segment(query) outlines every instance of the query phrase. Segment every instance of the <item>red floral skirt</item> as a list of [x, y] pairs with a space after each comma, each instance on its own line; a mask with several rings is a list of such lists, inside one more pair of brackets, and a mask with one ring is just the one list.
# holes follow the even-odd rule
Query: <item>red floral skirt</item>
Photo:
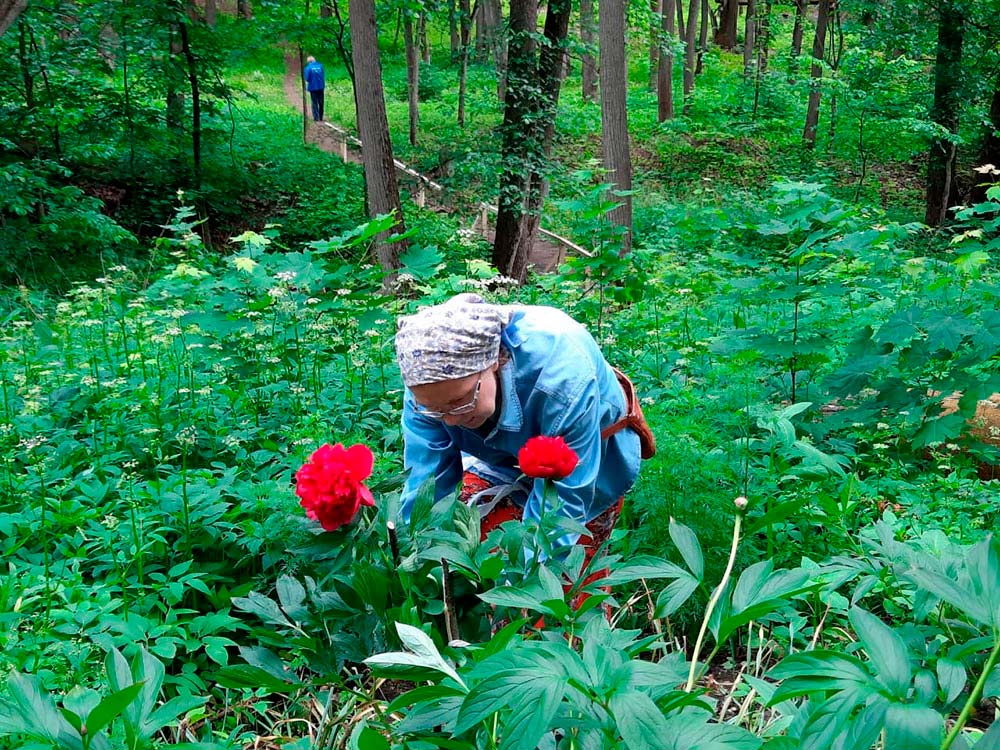
[[[610, 537], [623, 505], [623, 497], [598, 516], [586, 524], [590, 536], [582, 536], [577, 543], [585, 548], [585, 568], [589, 565], [597, 551]], [[517, 506], [509, 496], [499, 502], [481, 521], [481, 537], [483, 541], [490, 532], [505, 522], [512, 520], [520, 521], [523, 517], [523, 509]], [[467, 503], [473, 495], [494, 486], [492, 482], [468, 471], [464, 474], [460, 498], [463, 503]], [[608, 570], [593, 571], [585, 580], [583, 586], [607, 576]], [[572, 609], [578, 609], [581, 604], [589, 598], [589, 594], [581, 592], [571, 602]], [[568, 590], [570, 586], [564, 586], [564, 591]], [[601, 589], [606, 591], [610, 593], [610, 589]]]

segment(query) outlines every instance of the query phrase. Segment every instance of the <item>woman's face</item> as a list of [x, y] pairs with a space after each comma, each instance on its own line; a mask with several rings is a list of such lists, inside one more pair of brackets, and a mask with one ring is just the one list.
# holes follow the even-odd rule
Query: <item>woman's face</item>
[[[418, 411], [440, 413], [439, 419], [447, 425], [475, 429], [481, 426], [493, 415], [497, 408], [497, 363], [482, 371], [462, 378], [414, 386], [411, 391], [418, 406]], [[450, 414], [455, 410], [459, 410], [460, 414]]]

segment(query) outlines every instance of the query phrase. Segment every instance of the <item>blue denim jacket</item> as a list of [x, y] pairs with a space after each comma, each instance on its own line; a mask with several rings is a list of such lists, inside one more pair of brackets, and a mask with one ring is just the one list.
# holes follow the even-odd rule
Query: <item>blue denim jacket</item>
[[303, 76], [308, 91], [325, 90], [325, 70], [321, 63], [314, 61], [306, 65], [303, 71]]
[[[494, 481], [512, 482], [519, 474], [516, 454], [529, 438], [540, 435], [563, 437], [581, 459], [573, 473], [556, 484], [562, 514], [586, 524], [616, 502], [634, 483], [640, 464], [639, 438], [632, 430], [622, 430], [602, 441], [600, 431], [625, 416], [625, 397], [612, 369], [589, 332], [562, 311], [542, 306], [515, 306], [510, 323], [502, 331], [501, 341], [511, 357], [500, 369], [500, 408], [497, 424], [486, 437], [474, 430], [449, 426], [416, 410], [412, 393], [406, 389], [403, 404], [404, 467], [408, 473], [401, 499], [401, 517], [407, 522], [419, 488], [433, 476], [436, 500], [453, 493], [463, 478], [463, 454], [479, 459], [473, 470]], [[535, 480], [524, 506], [524, 518], [537, 520], [542, 507], [543, 480]]]

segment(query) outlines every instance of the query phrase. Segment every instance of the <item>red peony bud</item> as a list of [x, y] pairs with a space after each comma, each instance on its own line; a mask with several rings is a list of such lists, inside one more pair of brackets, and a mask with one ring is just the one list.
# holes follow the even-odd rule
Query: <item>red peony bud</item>
[[579, 457], [568, 445], [562, 437], [537, 436], [528, 440], [518, 453], [518, 458], [521, 470], [528, 476], [536, 478], [559, 480], [569, 476], [575, 469], [579, 462]]
[[296, 473], [296, 493], [308, 517], [319, 522], [325, 530], [332, 531], [351, 522], [357, 514], [361, 505], [374, 506], [374, 500], [370, 491], [362, 482], [371, 475], [374, 459], [372, 451], [364, 445], [358, 444], [345, 449], [340, 443], [333, 446], [325, 444], [315, 451], [310, 458]]

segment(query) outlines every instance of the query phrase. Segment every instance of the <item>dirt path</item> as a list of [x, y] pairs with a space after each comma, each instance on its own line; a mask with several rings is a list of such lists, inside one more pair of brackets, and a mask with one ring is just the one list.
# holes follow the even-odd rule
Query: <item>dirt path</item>
[[[538, 272], [554, 272], [565, 258], [566, 250], [562, 245], [539, 238], [534, 243], [529, 259], [529, 265], [533, 265]], [[285, 71], [283, 86], [287, 102], [302, 115], [303, 109], [300, 67], [298, 58], [296, 53], [289, 51], [285, 53]], [[306, 140], [327, 153], [340, 153], [340, 139], [331, 128], [321, 123], [312, 122], [311, 118], [307, 120]], [[350, 146], [347, 150], [347, 160], [352, 163], [361, 164], [360, 153]], [[429, 206], [443, 211], [447, 209], [434, 201], [428, 190], [427, 202]], [[493, 229], [488, 229], [484, 235], [491, 243], [493, 239]], [[304, 106], [309, 106], [307, 101]]]

